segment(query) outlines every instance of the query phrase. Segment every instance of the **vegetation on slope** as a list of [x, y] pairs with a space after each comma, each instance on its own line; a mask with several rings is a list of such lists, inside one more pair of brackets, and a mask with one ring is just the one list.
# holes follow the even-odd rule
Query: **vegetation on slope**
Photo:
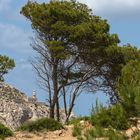
[[2, 124], [0, 122], [0, 139], [5, 139], [6, 137], [13, 136], [13, 132], [8, 128]]
[[63, 125], [59, 122], [53, 119], [45, 118], [40, 119], [35, 121], [30, 121], [25, 123], [20, 127], [17, 129], [19, 130], [32, 132], [33, 131], [41, 131], [45, 130], [49, 131], [50, 130], [51, 131], [58, 130], [63, 128]]

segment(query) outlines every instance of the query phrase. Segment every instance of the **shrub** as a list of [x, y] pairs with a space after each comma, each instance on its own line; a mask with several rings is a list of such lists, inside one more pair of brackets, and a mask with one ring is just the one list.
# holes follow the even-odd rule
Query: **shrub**
[[82, 128], [80, 124], [78, 122], [76, 125], [75, 123], [72, 131], [72, 135], [75, 136], [73, 137], [80, 136], [82, 132]]
[[62, 129], [63, 128], [62, 124], [58, 122], [55, 120], [47, 118], [42, 118], [44, 119], [40, 119], [36, 121], [32, 121], [24, 123], [20, 128], [17, 129], [19, 130], [32, 132], [30, 131], [37, 131], [48, 130], [52, 131]]
[[10, 136], [13, 136], [13, 132], [8, 128], [4, 126], [4, 125], [0, 123], [0, 139], [3, 139]]
[[137, 131], [134, 131], [132, 136], [131, 137], [135, 140], [140, 140], [140, 131], [139, 130], [135, 130]]
[[86, 140], [81, 136], [77, 136], [77, 140]]
[[73, 118], [69, 120], [68, 124], [70, 125], [71, 124], [75, 125], [79, 123], [80, 123], [81, 119], [79, 117], [77, 118]]
[[115, 105], [114, 105], [108, 108], [106, 107], [101, 106], [101, 105], [97, 107], [94, 109], [94, 113], [91, 116], [91, 120], [90, 120], [92, 125], [94, 125], [106, 128], [110, 127], [110, 126], [116, 129], [123, 130], [128, 128], [129, 127], [128, 122], [128, 121], [125, 110], [120, 106], [122, 105], [117, 104]]
[[81, 119], [83, 121], [89, 121], [89, 118], [91, 117], [85, 116], [83, 117], [73, 118], [67, 123], [69, 124], [73, 124], [74, 126], [72, 132], [72, 134], [75, 138], [76, 136], [78, 140], [82, 140], [82, 137], [79, 136], [82, 134], [82, 128], [83, 128], [80, 123]]
[[135, 137], [134, 140], [140, 140], [140, 135], [139, 135]]
[[117, 131], [113, 130], [112, 128], [106, 129], [106, 130], [100, 127], [97, 127], [93, 128], [89, 130], [88, 129], [84, 135], [84, 137], [79, 137], [79, 140], [94, 140], [92, 139], [103, 137], [101, 138], [105, 137], [103, 138], [108, 138], [110, 140], [125, 140], [126, 138], [126, 137]]
[[82, 116], [84, 117], [79, 117], [70, 119], [68, 123], [69, 124], [73, 124], [74, 125], [78, 123], [80, 123], [81, 120], [88, 121], [90, 120], [90, 117], [88, 116]]
[[102, 128], [98, 126], [95, 126], [97, 127], [87, 130], [86, 133], [84, 135], [87, 140], [92, 139], [90, 138], [95, 138], [104, 137], [105, 135], [105, 130]]
[[106, 132], [105, 136], [109, 138], [109, 140], [124, 140], [129, 139], [127, 137], [119, 132], [114, 130], [111, 128], [109, 128]]

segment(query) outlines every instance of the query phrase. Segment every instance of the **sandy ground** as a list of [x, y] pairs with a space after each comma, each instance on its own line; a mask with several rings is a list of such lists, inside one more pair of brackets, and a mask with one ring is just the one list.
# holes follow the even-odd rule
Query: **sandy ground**
[[5, 140], [77, 140], [76, 138], [72, 136], [72, 127], [69, 127], [64, 130], [61, 130], [52, 132], [48, 132], [38, 133], [39, 132], [34, 133], [30, 133], [24, 132], [25, 133], [21, 132], [16, 132], [14, 137], [10, 137]]

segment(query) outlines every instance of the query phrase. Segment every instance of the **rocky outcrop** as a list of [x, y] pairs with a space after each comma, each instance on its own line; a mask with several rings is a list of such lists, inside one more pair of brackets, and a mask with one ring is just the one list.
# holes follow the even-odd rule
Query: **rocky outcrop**
[[130, 127], [130, 128], [125, 131], [127, 132], [125, 132], [127, 137], [131, 139], [133, 136], [137, 136], [135, 135], [140, 133], [140, 117], [133, 117], [135, 118], [130, 118], [130, 121], [134, 123], [132, 124], [136, 124]]
[[13, 130], [17, 130], [15, 129], [20, 126], [23, 123], [28, 120], [33, 120], [44, 117], [48, 117], [49, 115], [49, 108], [44, 104], [43, 104], [36, 102], [30, 102], [29, 103], [28, 98], [26, 95], [15, 88], [4, 83], [0, 83], [0, 123], [2, 123]]

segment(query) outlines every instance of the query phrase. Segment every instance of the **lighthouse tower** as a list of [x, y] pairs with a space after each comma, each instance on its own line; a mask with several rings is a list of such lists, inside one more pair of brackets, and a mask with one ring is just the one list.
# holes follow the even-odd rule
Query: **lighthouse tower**
[[37, 91], [33, 91], [32, 96], [32, 102], [36, 102], [37, 101], [36, 92]]

